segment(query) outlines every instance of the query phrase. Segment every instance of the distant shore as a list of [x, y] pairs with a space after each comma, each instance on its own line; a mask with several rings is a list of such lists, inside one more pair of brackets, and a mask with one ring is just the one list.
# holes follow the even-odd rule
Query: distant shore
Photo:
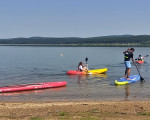
[[115, 43], [113, 44], [0, 44], [0, 46], [42, 46], [57, 47], [150, 47], [150, 44], [135, 44], [137, 43], [133, 44], [123, 44]]
[[141, 120], [145, 119], [146, 120], [150, 119], [150, 101], [81, 101], [79, 102], [33, 102], [35, 103], [27, 102], [20, 102], [16, 103], [12, 102], [12, 103], [5, 102], [1, 102], [0, 105], [0, 120], [8, 120], [12, 119], [23, 120], [62, 120], [99, 120], [103, 119], [108, 120], [132, 120], [130, 119], [137, 120]]
[[85, 38], [79, 37], [26, 37], [28, 38], [22, 37], [14, 38], [0, 39], [0, 45], [6, 45], [29, 46], [63, 46], [61, 47], [66, 46], [71, 47], [69, 46], [76, 47], [103, 47], [108, 46], [112, 47], [116, 46], [120, 47], [125, 46], [138, 46], [143, 47], [150, 46], [150, 35], [109, 35], [107, 36], [86, 37]]

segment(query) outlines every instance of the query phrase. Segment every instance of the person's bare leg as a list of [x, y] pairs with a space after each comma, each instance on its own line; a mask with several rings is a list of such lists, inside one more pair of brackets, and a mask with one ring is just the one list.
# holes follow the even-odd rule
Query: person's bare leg
[[127, 78], [127, 69], [126, 67], [124, 78]]
[[130, 76], [131, 68], [128, 68], [127, 73], [127, 79], [130, 80], [129, 77]]

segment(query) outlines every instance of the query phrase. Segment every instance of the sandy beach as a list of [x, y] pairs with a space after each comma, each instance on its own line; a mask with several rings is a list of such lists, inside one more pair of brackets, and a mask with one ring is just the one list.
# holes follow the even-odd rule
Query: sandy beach
[[150, 119], [150, 101], [87, 101], [83, 101], [79, 102], [36, 102], [32, 103], [26, 102], [11, 103], [1, 102], [0, 105], [0, 120], [14, 120], [12, 119], [19, 120], [132, 120], [130, 119], [137, 120], [146, 120]]

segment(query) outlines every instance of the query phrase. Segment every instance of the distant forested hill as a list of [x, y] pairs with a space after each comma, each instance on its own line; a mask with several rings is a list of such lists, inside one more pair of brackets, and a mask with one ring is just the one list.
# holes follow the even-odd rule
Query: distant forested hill
[[116, 35], [111, 35], [113, 36], [109, 36], [93, 37], [86, 38], [70, 37], [60, 38], [42, 37], [38, 37], [22, 38], [18, 38], [4, 39], [0, 39], [0, 45], [44, 45], [61, 46], [128, 46], [150, 46], [150, 35]]

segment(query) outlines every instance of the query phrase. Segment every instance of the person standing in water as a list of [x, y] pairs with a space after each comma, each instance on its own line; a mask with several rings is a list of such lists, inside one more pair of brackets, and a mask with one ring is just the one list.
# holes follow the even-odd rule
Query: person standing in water
[[126, 80], [130, 80], [129, 77], [131, 70], [131, 66], [130, 59], [132, 59], [132, 63], [133, 62], [135, 66], [137, 66], [135, 62], [133, 57], [133, 53], [135, 49], [133, 48], [127, 48], [129, 49], [123, 52], [124, 56], [124, 63], [126, 68], [125, 71], [125, 76], [124, 77], [128, 79]]

